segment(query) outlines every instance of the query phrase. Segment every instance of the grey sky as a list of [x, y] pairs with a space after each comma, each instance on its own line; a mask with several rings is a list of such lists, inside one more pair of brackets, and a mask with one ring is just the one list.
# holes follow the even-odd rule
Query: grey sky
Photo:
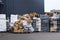
[[45, 12], [49, 12], [50, 10], [55, 9], [59, 10], [60, 8], [60, 0], [43, 0], [45, 1], [44, 5], [45, 4], [44, 8], [45, 6]]

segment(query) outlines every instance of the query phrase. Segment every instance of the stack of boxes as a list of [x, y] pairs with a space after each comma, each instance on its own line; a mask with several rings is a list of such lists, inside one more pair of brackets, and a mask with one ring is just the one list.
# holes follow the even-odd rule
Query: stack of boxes
[[39, 16], [37, 17], [33, 17], [33, 23], [32, 21], [33, 25], [32, 23], [34, 29], [36, 32], [41, 31], [41, 20]]
[[50, 31], [52, 32], [56, 32], [58, 30], [56, 29], [60, 29], [58, 27], [59, 23], [58, 20], [59, 22], [59, 15], [55, 13], [54, 13], [52, 17], [51, 18], [50, 25], [51, 23]]
[[51, 19], [50, 24], [51, 24], [50, 27], [50, 32], [56, 32], [57, 30], [57, 20]]
[[18, 19], [18, 15], [14, 15], [12, 14], [10, 18], [10, 28], [14, 26], [14, 24]]
[[11, 14], [10, 19], [9, 23], [10, 21], [9, 26], [10, 24], [9, 30], [12, 31], [13, 31], [14, 24], [18, 19], [18, 15]]
[[41, 21], [41, 31], [48, 32], [49, 32], [49, 17], [46, 15], [40, 15]]
[[4, 32], [7, 31], [6, 22], [6, 15], [4, 14], [0, 14], [0, 32]]
[[34, 17], [33, 20], [33, 27], [35, 30], [36, 31], [40, 31], [49, 32], [49, 27], [50, 29], [49, 22], [49, 17], [45, 15], [40, 15], [40, 17]]
[[39, 18], [37, 18], [36, 23], [36, 27], [37, 31], [39, 31], [40, 33], [41, 29], [41, 19]]
[[[50, 17], [46, 15], [41, 15], [41, 13], [39, 17], [37, 17], [33, 16], [32, 18], [33, 22], [32, 20], [32, 25], [34, 29], [34, 31], [38, 31], [49, 32], [50, 31], [51, 32], [60, 31], [60, 18], [58, 18], [58, 19], [52, 16], [53, 17]], [[7, 31], [6, 20], [6, 15], [4, 14], [0, 14], [0, 31]], [[18, 21], [18, 15], [14, 15], [12, 14], [10, 18], [11, 20], [10, 21], [10, 25], [9, 29], [13, 29], [11, 28], [14, 27], [14, 23]], [[23, 32], [23, 28], [22, 30], [18, 30], [18, 32]], [[19, 23], [21, 22], [16, 23], [20, 25]], [[57, 15], [56, 16], [57, 18]], [[20, 16], [19, 17], [20, 19]], [[54, 20], [54, 18], [55, 18], [55, 19]], [[3, 24], [4, 24], [4, 25], [3, 26]]]
[[33, 17], [32, 21], [33, 19], [32, 24], [32, 25], [34, 29], [35, 32], [36, 30], [36, 21], [37, 17]]
[[60, 15], [59, 18], [57, 21], [57, 31], [60, 32]]
[[[21, 16], [19, 15], [14, 15], [12, 14], [10, 18], [11, 19], [10, 22], [10, 30], [11, 30], [14, 32], [23, 32], [23, 29], [21, 27], [22, 23], [21, 25], [20, 20]], [[12, 29], [12, 28], [13, 28], [14, 29]]]

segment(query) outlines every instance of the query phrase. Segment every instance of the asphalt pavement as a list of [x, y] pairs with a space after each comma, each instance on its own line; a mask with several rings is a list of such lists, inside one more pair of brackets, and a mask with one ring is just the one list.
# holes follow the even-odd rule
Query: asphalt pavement
[[60, 40], [60, 33], [48, 33], [50, 32], [46, 33], [44, 32], [41, 32], [37, 33], [30, 33], [20, 34], [8, 33], [0, 33], [0, 40]]

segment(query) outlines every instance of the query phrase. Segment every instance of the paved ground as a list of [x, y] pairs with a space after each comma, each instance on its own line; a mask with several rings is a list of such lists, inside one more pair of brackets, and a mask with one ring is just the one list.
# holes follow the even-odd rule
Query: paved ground
[[25, 34], [18, 34], [6, 33], [0, 33], [0, 40], [60, 40], [60, 33], [37, 33]]

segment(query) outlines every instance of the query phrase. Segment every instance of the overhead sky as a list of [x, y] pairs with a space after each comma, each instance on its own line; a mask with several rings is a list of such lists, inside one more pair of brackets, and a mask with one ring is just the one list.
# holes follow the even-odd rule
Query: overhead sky
[[44, 0], [44, 4], [45, 12], [48, 12], [53, 9], [59, 10], [60, 8], [60, 0]]

